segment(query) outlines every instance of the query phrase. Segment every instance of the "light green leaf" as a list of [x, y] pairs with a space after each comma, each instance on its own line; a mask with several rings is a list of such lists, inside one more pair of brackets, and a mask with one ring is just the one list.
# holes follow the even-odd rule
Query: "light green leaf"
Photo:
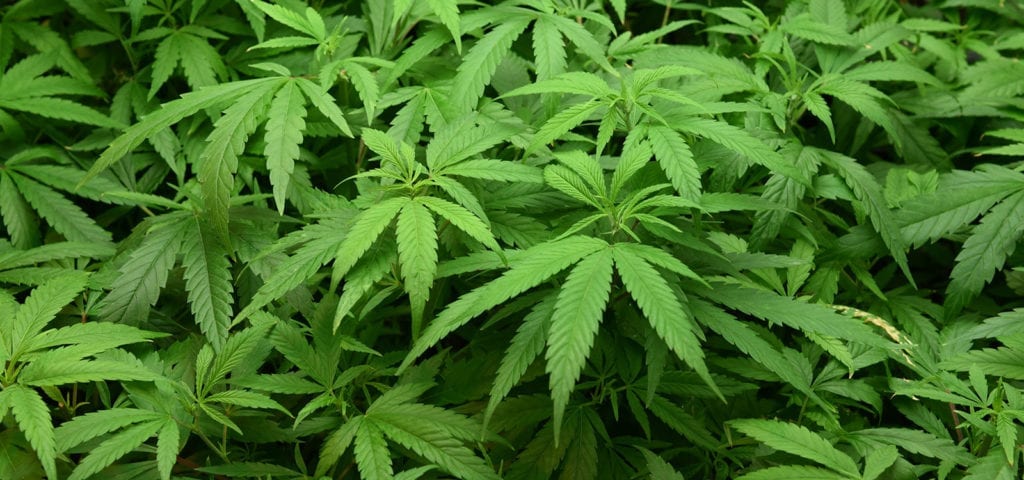
[[185, 94], [179, 99], [162, 104], [160, 109], [147, 115], [139, 122], [131, 126], [121, 135], [115, 139], [96, 161], [87, 173], [83, 183], [119, 161], [149, 138], [181, 120], [202, 110], [231, 103], [254, 90], [262, 90], [281, 80], [273, 78], [256, 79], [224, 83]]
[[321, 447], [316, 472], [316, 476], [321, 476], [326, 472], [334, 465], [353, 442], [356, 434], [363, 422], [368, 421], [365, 417], [360, 415], [352, 418], [345, 422], [328, 436]]
[[411, 201], [407, 197], [396, 197], [379, 202], [359, 214], [351, 228], [337, 250], [333, 270], [333, 278], [335, 283], [346, 275], [349, 270], [366, 252], [389, 225], [402, 208]]
[[54, 429], [49, 410], [43, 400], [37, 392], [22, 385], [14, 384], [6, 387], [0, 391], [4, 402], [13, 414], [19, 428], [34, 450], [49, 478], [58, 478], [55, 462], [56, 452], [56, 443]]
[[0, 99], [0, 108], [31, 113], [45, 117], [81, 123], [101, 127], [118, 129], [123, 128], [122, 124], [90, 108], [75, 102], [61, 98], [49, 97], [36, 97], [34, 98], [12, 99]]
[[421, 203], [450, 222], [456, 227], [492, 250], [500, 252], [501, 248], [486, 223], [478, 217], [463, 207], [449, 201], [435, 197], [424, 196], [417, 198]]
[[247, 49], [247, 50], [268, 49], [291, 49], [317, 45], [321, 42], [313, 38], [297, 36], [283, 36], [264, 41]]
[[197, 323], [211, 345], [217, 350], [223, 345], [231, 324], [233, 295], [231, 265], [227, 257], [229, 253], [215, 237], [207, 224], [200, 218], [194, 217], [189, 220], [182, 239], [182, 264], [184, 268], [185, 287], [188, 294], [188, 300]]
[[82, 272], [72, 271], [67, 274], [51, 280], [36, 288], [20, 307], [14, 315], [12, 328], [4, 334], [9, 338], [12, 355], [27, 351], [26, 347], [65, 306], [73, 301], [86, 286], [87, 275]]
[[524, 251], [505, 273], [497, 279], [462, 296], [457, 300], [449, 304], [429, 325], [422, 336], [417, 340], [401, 365], [400, 370], [408, 368], [417, 358], [447, 335], [473, 318], [523, 292], [538, 285], [583, 258], [607, 246], [606, 242], [594, 238], [577, 236], [540, 244]]
[[173, 266], [182, 243], [182, 236], [187, 225], [180, 219], [152, 227], [138, 248], [130, 254], [128, 259], [120, 269], [120, 274], [113, 284], [111, 290], [98, 306], [99, 314], [110, 321], [137, 325], [148, 318], [150, 308], [155, 304], [168, 277], [169, 270]]
[[438, 17], [443, 25], [448, 29], [452, 36], [456, 46], [456, 50], [461, 54], [461, 33], [458, 4], [457, 0], [427, 0], [427, 3], [430, 8]]
[[703, 335], [666, 281], [645, 259], [628, 248], [619, 248], [617, 244], [613, 249], [616, 267], [624, 285], [654, 329], [674, 353], [698, 373], [712, 388], [717, 390], [704, 361], [704, 354], [699, 342]]
[[505, 20], [489, 32], [480, 40], [463, 56], [463, 60], [457, 70], [451, 91], [453, 96], [452, 101], [459, 111], [465, 112], [471, 110], [483, 94], [486, 86], [490, 81], [502, 59], [508, 54], [514, 42], [530, 23], [528, 19], [520, 17], [514, 17]]
[[540, 16], [533, 25], [532, 38], [532, 45], [534, 56], [534, 65], [536, 72], [537, 80], [542, 81], [552, 78], [566, 71], [566, 52], [565, 45], [562, 35], [551, 21], [545, 16]]
[[370, 419], [364, 419], [355, 433], [354, 448], [355, 457], [359, 472], [366, 480], [385, 480], [393, 477], [392, 463], [384, 435], [380, 428]]
[[1018, 191], [1024, 189], [1024, 177], [1013, 171], [993, 165], [986, 165], [981, 169], [971, 172], [956, 170], [942, 177], [939, 186], [933, 194], [927, 194], [903, 202], [896, 215], [908, 244], [918, 246], [930, 241], [934, 241], [967, 225], [998, 202]]
[[802, 426], [786, 422], [771, 420], [749, 419], [731, 421], [732, 426], [741, 432], [759, 441], [772, 448], [811, 460], [853, 478], [860, 478], [859, 469], [854, 461], [847, 455], [833, 447], [829, 442], [815, 433]]
[[205, 397], [203, 401], [209, 403], [217, 403], [249, 408], [270, 409], [279, 411], [291, 417], [290, 412], [279, 403], [264, 394], [244, 390], [234, 389], [220, 392]]
[[1014, 379], [1024, 379], [1024, 351], [1005, 347], [1000, 348], [986, 348], [973, 350], [942, 362], [943, 368], [959, 371], [968, 371], [973, 367], [979, 368], [987, 374]]
[[140, 446], [145, 441], [158, 433], [165, 423], [164, 421], [153, 421], [141, 423], [128, 428], [108, 438], [92, 449], [81, 461], [67, 480], [85, 480], [97, 473]]
[[499, 404], [522, 378], [531, 364], [540, 356], [544, 349], [557, 297], [553, 294], [546, 297], [534, 306], [530, 312], [524, 318], [512, 339], [498, 369], [489, 397], [488, 405], [484, 417], [485, 427]]
[[319, 19], [319, 16], [314, 12], [305, 16], [299, 13], [280, 5], [271, 5], [259, 0], [248, 0], [265, 14], [271, 18], [291, 28], [323, 41], [324, 35], [321, 28], [319, 28], [310, 20], [313, 18]]
[[780, 296], [770, 292], [728, 284], [713, 282], [713, 288], [700, 291], [702, 295], [728, 308], [736, 310], [776, 323], [820, 334], [843, 339], [847, 341], [885, 348], [890, 348], [894, 345], [887, 341], [868, 325], [858, 320], [838, 314], [834, 309], [824, 305], [805, 303], [788, 297]]
[[822, 162], [837, 171], [854, 193], [858, 200], [862, 203], [875, 230], [881, 237], [893, 258], [900, 267], [907, 279], [913, 284], [914, 280], [907, 262], [906, 251], [907, 247], [897, 225], [895, 217], [888, 208], [881, 186], [866, 168], [860, 164], [856, 160], [835, 152], [814, 148], [813, 152], [818, 155]]
[[163, 423], [158, 434], [156, 458], [157, 462], [157, 468], [162, 480], [170, 480], [173, 468], [177, 461], [180, 450], [179, 446], [180, 442], [180, 431], [176, 421], [172, 418], [166, 418]]
[[12, 243], [18, 248], [29, 248], [39, 243], [38, 222], [30, 206], [19, 192], [9, 173], [5, 171], [0, 171], [0, 216], [2, 216], [4, 225]]
[[364, 66], [354, 61], [350, 61], [344, 63], [346, 73], [353, 86], [355, 87], [360, 98], [363, 102], [364, 107], [367, 117], [367, 122], [371, 123], [376, 110], [376, 106], [380, 99], [380, 89], [378, 85], [376, 77]]
[[596, 100], [589, 100], [564, 109], [553, 116], [537, 131], [530, 145], [527, 149], [528, 153], [553, 142], [581, 124], [595, 112], [604, 105]]
[[278, 80], [273, 83], [264, 84], [237, 99], [214, 124], [214, 129], [207, 138], [207, 143], [200, 155], [196, 171], [196, 175], [201, 187], [204, 204], [204, 212], [208, 217], [214, 232], [221, 236], [224, 242], [228, 237], [228, 213], [231, 195], [234, 189], [234, 175], [238, 167], [238, 158], [244, 151], [248, 138], [265, 118], [275, 93], [286, 80]]
[[666, 127], [654, 125], [647, 128], [647, 136], [654, 154], [663, 170], [681, 197], [692, 200], [699, 200], [701, 193], [701, 175], [688, 144], [678, 133]]
[[419, 201], [414, 200], [405, 204], [398, 216], [396, 231], [399, 259], [404, 287], [410, 298], [413, 326], [413, 338], [418, 337], [423, 320], [423, 312], [427, 303], [437, 268], [437, 234], [434, 220], [428, 209]]
[[294, 162], [298, 158], [306, 124], [304, 120], [306, 114], [305, 103], [299, 89], [294, 82], [287, 82], [276, 94], [270, 106], [267, 117], [264, 154], [267, 158], [267, 165], [273, 190], [275, 202], [279, 213], [283, 215], [289, 182], [294, 169]]
[[543, 183], [543, 172], [536, 167], [514, 162], [502, 160], [468, 160], [446, 168], [443, 173], [446, 175], [459, 176], [497, 181], [510, 182]]
[[569, 274], [559, 293], [551, 319], [547, 342], [546, 371], [550, 376], [550, 385], [554, 407], [554, 425], [555, 439], [559, 438], [562, 420], [567, 404], [588, 358], [608, 301], [611, 288], [613, 256], [611, 249], [602, 249], [582, 259]]
[[854, 477], [843, 475], [821, 468], [808, 466], [786, 465], [765, 468], [737, 477], [737, 480], [849, 480]]
[[865, 457], [865, 464], [863, 480], [874, 480], [883, 474], [885, 470], [889, 468], [900, 456], [898, 449], [894, 446], [889, 445], [885, 447], [873, 450]]
[[25, 200], [52, 227], [69, 241], [91, 243], [110, 243], [112, 238], [110, 233], [98, 226], [95, 221], [91, 218], [76, 205], [58, 193], [24, 176], [11, 172], [9, 175]]
[[452, 436], [462, 429], [462, 436], [468, 435], [474, 438], [479, 436], [479, 427], [472, 422], [454, 430], [455, 425], [449, 423], [453, 414], [449, 414], [444, 410], [434, 407], [424, 410], [425, 405], [399, 404], [382, 411], [367, 414], [388, 438], [421, 456], [457, 477], [471, 479], [496, 480], [500, 478], [483, 460], [457, 441], [452, 441]]
[[132, 408], [113, 408], [105, 410], [100, 410], [77, 416], [70, 420], [61, 424], [55, 431], [57, 452], [63, 453], [88, 441], [135, 423], [155, 421], [167, 418], [162, 414], [157, 412]]
[[1020, 229], [1009, 227], [1024, 224], [1024, 192], [1018, 192], [1007, 198], [995, 207], [984, 217], [965, 242], [956, 258], [956, 263], [950, 275], [951, 279], [946, 290], [947, 295], [945, 304], [948, 315], [954, 315], [977, 296], [1003, 265], [1008, 255], [1012, 254], [1022, 233]]
[[79, 355], [70, 354], [64, 350], [74, 350], [73, 346], [61, 349], [52, 350], [38, 356], [21, 371], [19, 381], [26, 385], [41, 386], [50, 386], [108, 380], [133, 380], [152, 381], [161, 378], [137, 362], [133, 363], [109, 360], [78, 360]]
[[353, 137], [352, 132], [341, 110], [333, 97], [323, 88], [310, 80], [302, 78], [298, 78], [294, 80], [312, 104], [325, 116], [347, 136]]

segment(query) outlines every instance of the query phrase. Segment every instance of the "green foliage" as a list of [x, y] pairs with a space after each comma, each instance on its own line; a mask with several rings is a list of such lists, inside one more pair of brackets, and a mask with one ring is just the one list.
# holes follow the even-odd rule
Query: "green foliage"
[[1024, 191], [1023, 14], [1014, 1], [926, 2], [799, 0], [786, 2], [564, 1], [18, 0], [0, 9], [0, 479], [143, 479], [228, 478], [337, 479], [708, 479], [983, 480], [1020, 478], [1024, 421]]

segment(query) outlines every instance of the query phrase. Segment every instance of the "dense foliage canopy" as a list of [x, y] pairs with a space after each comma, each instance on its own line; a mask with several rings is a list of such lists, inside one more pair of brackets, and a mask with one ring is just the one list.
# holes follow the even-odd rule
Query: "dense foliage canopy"
[[645, 0], [365, 0], [19, 0], [0, 7], [0, 479], [487, 479], [1010, 480], [1021, 478], [1024, 386], [1024, 231], [1024, 6], [1016, 0], [803, 0], [762, 2]]

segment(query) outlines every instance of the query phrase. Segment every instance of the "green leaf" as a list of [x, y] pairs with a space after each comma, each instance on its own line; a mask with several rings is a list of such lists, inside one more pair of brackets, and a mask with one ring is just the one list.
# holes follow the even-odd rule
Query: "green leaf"
[[447, 220], [453, 225], [489, 248], [500, 253], [501, 249], [489, 228], [481, 219], [466, 209], [454, 203], [435, 197], [424, 196], [417, 198], [421, 203]]
[[451, 90], [453, 104], [457, 107], [457, 111], [465, 112], [471, 110], [483, 94], [502, 59], [509, 53], [513, 43], [527, 27], [531, 21], [521, 17], [513, 17], [502, 22], [488, 33], [471, 48], [464, 56], [455, 76]]
[[235, 389], [219, 392], [205, 397], [204, 402], [211, 403], [216, 403], [249, 408], [273, 409], [291, 416], [287, 409], [277, 402], [273, 400], [268, 396], [260, 393]]
[[865, 466], [863, 480], [874, 480], [883, 474], [885, 470], [889, 468], [899, 457], [899, 452], [896, 447], [891, 445], [886, 447], [871, 451], [865, 458]]
[[704, 361], [704, 353], [700, 344], [703, 335], [664, 278], [645, 259], [630, 248], [620, 248], [618, 244], [613, 247], [615, 264], [625, 287], [658, 335], [679, 358], [683, 360], [692, 368], [713, 388], [717, 390]]
[[0, 171], [0, 214], [11, 242], [18, 248], [29, 248], [39, 243], [38, 223], [30, 206], [19, 192], [9, 173], [5, 171]]
[[214, 129], [207, 138], [207, 144], [200, 154], [195, 176], [201, 185], [205, 213], [208, 217], [214, 231], [226, 240], [228, 236], [228, 213], [231, 195], [234, 189], [234, 175], [238, 167], [238, 158], [244, 151], [248, 138], [265, 118], [276, 91], [280, 88], [284, 80], [263, 84], [237, 99], [214, 124]]
[[554, 312], [557, 295], [548, 295], [540, 302], [534, 305], [532, 309], [524, 318], [512, 339], [503, 357], [490, 392], [488, 405], [484, 417], [485, 427], [498, 406], [525, 374], [530, 366], [543, 352]]
[[368, 480], [388, 479], [393, 477], [392, 463], [383, 432], [376, 425], [372, 420], [366, 419], [360, 423], [355, 435], [354, 449], [357, 466], [362, 477]]
[[513, 262], [510, 269], [497, 279], [462, 296], [447, 306], [429, 325], [422, 336], [416, 341], [400, 367], [401, 371], [408, 368], [413, 361], [451, 332], [487, 310], [538, 285], [583, 258], [607, 246], [604, 241], [589, 237], [574, 236], [559, 240], [543, 243], [524, 251], [519, 261]]
[[944, 368], [960, 371], [968, 371], [973, 367], [979, 368], [987, 374], [1014, 379], [1024, 379], [1024, 355], [1024, 351], [1006, 347], [1001, 348], [988, 348], [973, 350], [941, 363]]
[[14, 315], [11, 329], [5, 333], [10, 342], [10, 350], [12, 354], [16, 354], [27, 348], [29, 344], [64, 307], [73, 301], [86, 286], [87, 276], [81, 272], [74, 271], [49, 281], [35, 289], [20, 307]]
[[262, 78], [250, 80], [231, 82], [203, 88], [197, 91], [185, 94], [179, 99], [162, 104], [160, 109], [147, 115], [139, 122], [126, 129], [124, 133], [115, 139], [90, 168], [82, 182], [87, 181], [120, 160], [148, 139], [181, 120], [202, 110], [231, 103], [254, 90], [261, 91], [281, 81], [273, 78]]
[[581, 124], [595, 112], [605, 104], [596, 100], [589, 100], [564, 109], [553, 116], [537, 131], [530, 145], [527, 149], [527, 153], [532, 152], [544, 145], [550, 144]]
[[84, 212], [76, 205], [58, 193], [24, 176], [11, 172], [9, 175], [25, 200], [52, 227], [69, 241], [102, 244], [111, 242], [111, 234], [100, 227]]
[[73, 350], [70, 346], [63, 349], [51, 350], [34, 358], [32, 362], [22, 370], [18, 380], [26, 385], [41, 386], [50, 386], [108, 380], [137, 380], [150, 381], [158, 379], [158, 376], [138, 363], [134, 363], [106, 360], [78, 360], [73, 353], [69, 355], [65, 350]]
[[941, 178], [935, 193], [920, 196], [903, 202], [897, 216], [903, 234], [910, 245], [919, 246], [927, 242], [934, 241], [967, 225], [994, 205], [1008, 196], [1024, 188], [1024, 177], [1005, 168], [987, 164], [983, 169], [971, 172], [957, 170]]
[[266, 129], [264, 154], [267, 158], [267, 165], [273, 190], [275, 202], [279, 213], [283, 214], [289, 182], [294, 169], [294, 161], [298, 159], [303, 138], [302, 134], [306, 126], [304, 119], [306, 115], [305, 103], [299, 88], [292, 82], [287, 82], [276, 94], [269, 108]]
[[939, 80], [925, 71], [911, 64], [897, 61], [874, 61], [843, 72], [844, 79], [862, 82], [873, 81], [905, 81], [940, 86]]
[[782, 24], [782, 30], [797, 37], [809, 40], [813, 42], [829, 45], [844, 46], [852, 46], [855, 42], [853, 36], [846, 32], [845, 25], [841, 26], [819, 22], [814, 20], [809, 16], [801, 15], [793, 18], [787, 21]]
[[67, 480], [84, 480], [99, 472], [119, 459], [137, 448], [148, 439], [159, 432], [166, 422], [160, 421], [143, 422], [128, 428], [108, 438], [92, 449], [81, 461]]
[[780, 154], [745, 130], [724, 122], [714, 120], [691, 117], [679, 120], [670, 119], [670, 127], [706, 138], [726, 148], [742, 155], [751, 161], [761, 165], [772, 171], [793, 179], [805, 185], [810, 185], [809, 180], [797, 169], [792, 165], [792, 161], [783, 158]]
[[701, 295], [725, 306], [772, 322], [819, 334], [843, 339], [847, 341], [885, 348], [893, 346], [867, 325], [855, 319], [838, 314], [834, 309], [824, 305], [805, 303], [786, 297], [760, 290], [715, 282], [712, 289], [701, 291]]
[[368, 122], [372, 122], [372, 119], [376, 112], [376, 107], [380, 99], [379, 87], [375, 76], [364, 66], [354, 61], [349, 61], [344, 63], [346, 73], [353, 86], [355, 87], [360, 98], [363, 102], [364, 108], [366, 112]]
[[543, 81], [565, 72], [567, 66], [565, 45], [562, 35], [553, 23], [545, 16], [540, 16], [533, 25], [532, 38], [532, 48], [534, 55], [534, 65], [536, 72], [537, 80]]
[[775, 347], [745, 323], [739, 321], [731, 315], [703, 301], [692, 300], [690, 306], [696, 319], [730, 343], [734, 345], [742, 352], [792, 386], [826, 411], [834, 411], [835, 407], [827, 403], [812, 389], [810, 377], [801, 374], [800, 368], [795, 368], [793, 363]]
[[[330, 218], [299, 231], [301, 238], [310, 240], [292, 255], [278, 264], [250, 301], [236, 317], [236, 322], [248, 317], [273, 301], [281, 298], [314, 275], [319, 269], [334, 257], [347, 235], [338, 232], [346, 232], [350, 227], [349, 211], [337, 212], [337, 218]], [[287, 245], [287, 237], [280, 242]]]
[[319, 41], [313, 38], [297, 36], [283, 36], [264, 41], [258, 44], [248, 48], [248, 50], [267, 49], [286, 49], [299, 48], [309, 46], [319, 45]]
[[88, 441], [136, 423], [156, 421], [167, 417], [157, 412], [132, 408], [114, 408], [105, 410], [100, 410], [77, 416], [71, 420], [63, 423], [55, 430], [57, 452], [63, 453]]
[[397, 197], [382, 201], [361, 212], [337, 250], [333, 270], [334, 283], [346, 275], [351, 268], [364, 254], [390, 224], [395, 217], [411, 199], [404, 197]]
[[310, 80], [302, 78], [298, 78], [294, 80], [309, 100], [315, 107], [347, 136], [353, 137], [351, 130], [341, 110], [333, 97], [329, 95], [326, 90]]
[[647, 136], [654, 154], [663, 170], [681, 197], [692, 200], [699, 200], [701, 193], [701, 175], [688, 144], [678, 133], [664, 126], [649, 126], [647, 130]]
[[461, 54], [461, 33], [458, 4], [457, 0], [427, 0], [427, 3], [430, 8], [438, 17], [443, 25], [448, 29], [451, 34], [456, 46], [456, 50]]
[[55, 461], [56, 453], [56, 443], [54, 430], [49, 409], [36, 391], [20, 385], [15, 384], [7, 386], [0, 392], [0, 396], [13, 414], [19, 428], [34, 450], [49, 478], [58, 478]]
[[596, 74], [584, 72], [565, 72], [547, 79], [539, 79], [537, 82], [520, 87], [504, 94], [503, 97], [510, 97], [524, 95], [530, 95], [550, 93], [583, 95], [593, 97], [592, 100], [600, 100], [605, 97], [615, 96], [618, 92], [609, 87], [606, 81]]
[[461, 166], [463, 161], [487, 150], [507, 140], [514, 131], [508, 127], [503, 125], [487, 123], [476, 124], [479, 119], [474, 115], [468, 115], [452, 122], [436, 133], [427, 146], [426, 153], [426, 161], [431, 170], [440, 172], [445, 171], [453, 167]]
[[185, 287], [188, 294], [188, 300], [197, 323], [211, 345], [217, 350], [223, 345], [231, 325], [233, 296], [232, 277], [226, 251], [205, 222], [197, 217], [192, 217], [184, 231], [182, 242], [182, 264], [184, 268]]
[[550, 385], [554, 407], [554, 425], [555, 439], [559, 438], [562, 420], [567, 404], [589, 356], [608, 302], [611, 288], [613, 257], [611, 249], [602, 249], [582, 259], [569, 274], [559, 293], [551, 319], [547, 342], [546, 371], [550, 376]]
[[501, 160], [468, 160], [446, 168], [442, 171], [445, 175], [466, 177], [497, 181], [510, 182], [543, 183], [543, 174], [541, 170], [533, 166]]
[[356, 416], [341, 424], [339, 428], [333, 431], [325, 440], [320, 450], [319, 459], [316, 471], [316, 476], [321, 476], [337, 462], [341, 456], [353, 442], [356, 433], [363, 422], [368, 421], [365, 416]]
[[755, 419], [732, 420], [731, 425], [741, 432], [759, 441], [772, 448], [808, 459], [853, 478], [860, 478], [859, 469], [853, 460], [848, 456], [834, 447], [826, 440], [815, 433], [802, 426], [780, 421]]
[[818, 91], [832, 96], [848, 105], [856, 111], [888, 132], [893, 141], [897, 145], [901, 143], [898, 133], [881, 101], [890, 102], [889, 98], [882, 92], [864, 83], [853, 81], [835, 75], [821, 78], [822, 85]]
[[644, 448], [638, 447], [638, 448], [644, 456], [650, 476], [650, 480], [685, 480], [683, 476], [678, 472], [667, 462], [659, 456]]
[[309, 7], [306, 16], [280, 5], [274, 5], [268, 4], [259, 0], [248, 0], [265, 14], [275, 20], [291, 28], [323, 41], [325, 35], [322, 31], [322, 19], [319, 27], [314, 23], [314, 19], [319, 20], [320, 18], [318, 14]]
[[413, 321], [413, 339], [418, 337], [423, 319], [423, 312], [427, 303], [437, 268], [437, 234], [434, 220], [428, 209], [419, 201], [414, 200], [405, 204], [398, 216], [396, 231], [399, 259], [404, 287], [410, 298]]
[[172, 418], [167, 418], [164, 421], [158, 434], [156, 458], [157, 462], [157, 468], [162, 480], [170, 480], [172, 474], [172, 470], [177, 461], [180, 450], [179, 446], [180, 442], [180, 431], [176, 421]]
[[1002, 267], [1006, 259], [1015, 249], [1022, 232], [1018, 229], [1007, 226], [1024, 224], [1024, 192], [1017, 192], [993, 208], [981, 221], [964, 243], [957, 257], [946, 292], [947, 296], [945, 304], [948, 315], [955, 315], [974, 298]]
[[72, 101], [60, 98], [37, 97], [35, 98], [13, 99], [0, 99], [0, 108], [25, 112], [34, 114], [49, 118], [64, 120], [115, 129], [124, 127], [118, 122], [114, 121], [94, 110]]
[[[480, 458], [458, 441], [453, 441], [453, 425], [449, 423], [452, 419], [445, 410], [434, 407], [425, 410], [421, 405], [399, 404], [380, 411], [368, 412], [366, 418], [372, 418], [375, 424], [391, 440], [409, 449], [457, 477], [468, 479], [497, 480], [499, 476]], [[463, 434], [475, 437], [479, 434], [478, 426], [474, 428], [472, 422], [463, 428]]]
[[788, 466], [778, 466], [765, 468], [737, 477], [737, 480], [849, 480], [854, 477], [838, 474], [828, 470], [816, 467], [806, 466], [786, 465]]
[[206, 473], [236, 478], [291, 477], [301, 476], [301, 473], [288, 468], [273, 464], [256, 462], [237, 462], [229, 464], [203, 467], [196, 468], [196, 470]]
[[170, 270], [182, 245], [182, 236], [186, 227], [184, 221], [178, 220], [159, 224], [150, 228], [139, 247], [130, 254], [128, 259], [119, 270], [120, 274], [114, 282], [110, 291], [98, 306], [100, 315], [110, 321], [137, 325], [148, 319], [150, 308], [155, 304], [166, 281]]
[[913, 284], [914, 280], [907, 261], [906, 252], [907, 247], [897, 225], [894, 215], [889, 210], [881, 187], [873, 176], [861, 165], [855, 160], [838, 153], [819, 149], [812, 150], [821, 158], [822, 162], [828, 165], [839, 173], [863, 205], [874, 228], [878, 232], [893, 258], [900, 267], [907, 279]]

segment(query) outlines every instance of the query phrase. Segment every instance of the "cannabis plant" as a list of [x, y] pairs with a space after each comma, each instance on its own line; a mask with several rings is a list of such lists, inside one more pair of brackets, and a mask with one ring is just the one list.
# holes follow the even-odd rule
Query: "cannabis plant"
[[1016, 250], [1024, 235], [1024, 6], [1012, 1], [795, 0], [784, 2], [644, 0], [367, 1], [259, 0], [17, 0], [0, 9], [0, 479], [488, 479], [1011, 480], [1021, 477], [1024, 417], [1024, 256]]

